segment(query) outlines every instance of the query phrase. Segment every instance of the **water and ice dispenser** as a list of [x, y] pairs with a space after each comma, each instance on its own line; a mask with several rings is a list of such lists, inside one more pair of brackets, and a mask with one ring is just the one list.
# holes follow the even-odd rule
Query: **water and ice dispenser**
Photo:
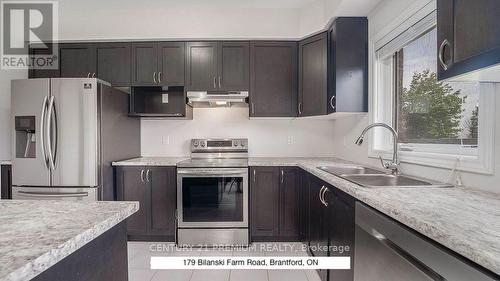
[[36, 158], [36, 135], [35, 120], [35, 116], [15, 116], [15, 132], [16, 158]]

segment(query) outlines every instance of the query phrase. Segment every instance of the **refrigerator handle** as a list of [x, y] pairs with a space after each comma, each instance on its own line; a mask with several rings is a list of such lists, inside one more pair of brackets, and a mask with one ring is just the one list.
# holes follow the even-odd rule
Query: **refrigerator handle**
[[45, 128], [46, 110], [47, 106], [48, 98], [49, 97], [45, 96], [43, 101], [42, 106], [40, 121], [40, 143], [42, 155], [47, 168], [49, 168], [48, 160], [47, 158], [47, 154], [45, 150], [45, 136], [44, 132]]
[[[50, 96], [49, 103], [47, 117], [48, 115], [47, 122], [46, 131], [48, 144], [47, 149], [49, 161], [50, 168], [53, 172], [55, 169], [55, 159], [57, 152], [57, 137], [58, 139], [57, 132], [58, 128], [57, 127], [57, 118], [55, 108], [54, 100], [54, 96]], [[55, 130], [55, 140], [53, 144], [53, 141], [51, 132], [52, 130], [52, 117], [55, 116], [54, 120], [55, 120], [54, 124]]]

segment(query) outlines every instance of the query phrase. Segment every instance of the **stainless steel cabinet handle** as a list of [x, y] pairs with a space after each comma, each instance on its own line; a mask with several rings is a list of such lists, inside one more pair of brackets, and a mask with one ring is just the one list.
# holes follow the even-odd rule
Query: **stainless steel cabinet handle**
[[40, 121], [40, 143], [42, 155], [44, 159], [47, 168], [51, 168], [49, 166], [47, 155], [45, 148], [45, 142], [44, 144], [45, 138], [45, 132], [44, 134], [45, 126], [46, 113], [48, 98], [46, 95], [42, 103], [42, 107]]
[[216, 82], [216, 78], [214, 75], [213, 80], [213, 84], [214, 88], [217, 88]]
[[157, 84], [156, 76], [157, 72], [154, 72], [153, 75], [153, 80], [154, 84]]
[[252, 107], [251, 111], [252, 109], [252, 114], [255, 114], [255, 105], [252, 101], [251, 105]]
[[90, 71], [87, 75], [87, 78], [90, 78], [91, 74]]
[[322, 199], [322, 201], [324, 206], [328, 206], [328, 201], [327, 203], [324, 197], [326, 193], [327, 192], [329, 191], [328, 187], [324, 187], [326, 188], [323, 190]]
[[281, 170], [281, 183], [285, 182], [284, 181], [284, 170]]
[[253, 173], [253, 181], [256, 182], [256, 171], [254, 168]]
[[221, 87], [221, 78], [219, 75], [218, 80], [218, 85], [220, 89]]
[[162, 72], [158, 72], [158, 83], [161, 83], [162, 81]]
[[92, 76], [92, 78], [95, 78], [96, 77], [96, 73], [93, 73]]
[[300, 116], [302, 114], [301, 107], [302, 107], [302, 103], [300, 101], [298, 105], [298, 111]]
[[322, 195], [323, 189], [324, 191], [325, 186], [322, 186], [319, 192], [319, 199], [322, 204], [323, 204]]
[[334, 98], [335, 100], [335, 95], [333, 95], [330, 100], [330, 105], [333, 111], [334, 109], [335, 111]]
[[150, 169], [148, 169], [146, 173], [146, 181], [149, 182], [150, 182]]
[[449, 41], [446, 39], [444, 39], [440, 46], [438, 55], [439, 61], [439, 62], [441, 66], [444, 70], [447, 70], [449, 66], [445, 63], [444, 58], [444, 51], [446, 46], [449, 45]]
[[141, 182], [145, 183], [144, 182], [144, 169], [141, 169], [141, 176], [140, 174]]
[[[47, 120], [47, 124], [45, 133], [47, 134], [47, 143], [48, 141], [47, 150], [48, 156], [50, 169], [53, 171], [55, 170], [55, 158], [57, 143], [57, 121], [55, 124], [56, 130], [55, 128], [56, 134], [56, 141], [55, 145], [53, 144], [51, 130], [52, 132], [52, 116], [55, 115], [55, 111], [54, 96], [50, 96], [49, 103], [47, 115], [48, 116]], [[54, 146], [54, 152], [52, 149]]]

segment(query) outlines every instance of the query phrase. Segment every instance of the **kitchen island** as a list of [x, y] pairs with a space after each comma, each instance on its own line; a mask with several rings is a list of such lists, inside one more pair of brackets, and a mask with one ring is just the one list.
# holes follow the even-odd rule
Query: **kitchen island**
[[135, 202], [88, 202], [84, 203], [61, 201], [33, 201], [1, 200], [0, 205], [0, 281], [29, 280], [127, 280], [127, 248], [126, 225], [125, 220], [139, 209], [139, 204]]

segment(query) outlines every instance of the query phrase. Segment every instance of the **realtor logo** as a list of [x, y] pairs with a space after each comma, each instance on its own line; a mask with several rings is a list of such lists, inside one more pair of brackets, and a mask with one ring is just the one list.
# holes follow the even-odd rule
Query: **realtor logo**
[[2, 33], [1, 40], [1, 69], [56, 69], [58, 66], [57, 62], [58, 50], [57, 44], [51, 42], [57, 42], [58, 28], [58, 6], [56, 1], [1, 1], [1, 29]]

